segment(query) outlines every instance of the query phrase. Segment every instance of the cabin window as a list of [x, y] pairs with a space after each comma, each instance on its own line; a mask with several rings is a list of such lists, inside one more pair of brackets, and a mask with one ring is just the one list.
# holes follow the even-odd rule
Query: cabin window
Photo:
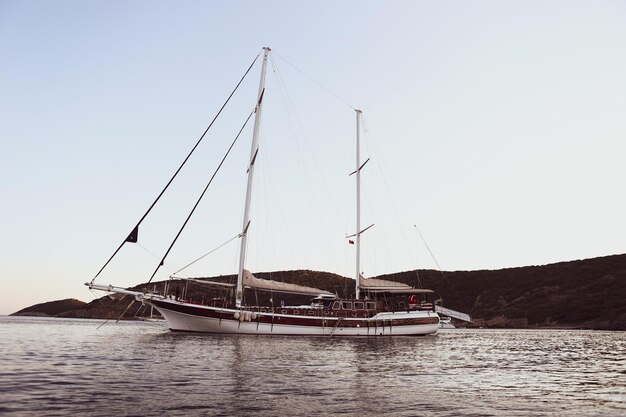
[[341, 307], [341, 303], [339, 301], [335, 301], [333, 305], [333, 310], [339, 310]]
[[354, 305], [355, 310], [363, 310], [364, 308], [364, 302], [355, 302]]
[[367, 309], [370, 310], [376, 310], [376, 306], [375, 302], [367, 302], [366, 305], [367, 305]]
[[352, 302], [350, 302], [344, 301], [342, 304], [342, 309], [345, 310], [352, 310]]
[[299, 310], [294, 310], [293, 313], [295, 315], [299, 315], [300, 314]]
[[310, 315], [314, 315], [314, 311], [313, 310], [309, 310], [308, 314]]

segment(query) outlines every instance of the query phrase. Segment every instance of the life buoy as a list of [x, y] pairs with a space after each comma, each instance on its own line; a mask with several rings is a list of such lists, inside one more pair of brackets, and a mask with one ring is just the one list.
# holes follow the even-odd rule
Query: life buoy
[[409, 304], [417, 304], [417, 296], [414, 294], [409, 297]]

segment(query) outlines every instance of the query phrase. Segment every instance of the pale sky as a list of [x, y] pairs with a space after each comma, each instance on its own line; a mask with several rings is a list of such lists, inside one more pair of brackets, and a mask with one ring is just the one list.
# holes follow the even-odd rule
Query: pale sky
[[[250, 236], [249, 270], [315, 269], [354, 276], [354, 248], [343, 238], [354, 230], [354, 156], [355, 115], [347, 104], [363, 109], [367, 131], [363, 133], [362, 159], [371, 158], [363, 173], [363, 225], [376, 224], [363, 235], [363, 271], [366, 276], [436, 266], [412, 225], [416, 224], [444, 270], [498, 269], [626, 253], [626, 197], [623, 184], [626, 174], [626, 3], [619, 1], [308, 1], [223, 1], [4, 1], [0, 4], [0, 284], [8, 295], [0, 305], [0, 314], [8, 314], [31, 304], [65, 298], [94, 299], [83, 283], [91, 279], [149, 206], [263, 46], [272, 47], [274, 64], [269, 69]], [[139, 245], [128, 245], [97, 282], [129, 286], [146, 281], [223, 154], [254, 104], [260, 68], [258, 63], [166, 199], [140, 229]], [[161, 279], [236, 235], [241, 227], [245, 178], [251, 131], [247, 128], [157, 279]], [[236, 273], [237, 242], [233, 242], [184, 273], [205, 276]], [[326, 88], [322, 88], [292, 67], [291, 63]]]

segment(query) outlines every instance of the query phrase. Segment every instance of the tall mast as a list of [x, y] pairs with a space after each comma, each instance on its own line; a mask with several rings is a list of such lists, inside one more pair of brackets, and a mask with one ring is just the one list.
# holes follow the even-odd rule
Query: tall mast
[[360, 218], [360, 172], [361, 168], [360, 157], [360, 140], [361, 110], [356, 109], [356, 176], [356, 248], [356, 292], [356, 299], [360, 299], [360, 286], [361, 282], [360, 263], [360, 237], [361, 233]]
[[255, 111], [255, 118], [249, 163], [247, 174], [247, 185], [241, 239], [240, 254], [238, 276], [236, 291], [236, 306], [240, 307], [242, 302], [243, 294], [243, 280], [246, 254], [247, 240], [247, 235], [250, 222], [249, 217], [255, 163], [259, 148], [258, 142], [262, 108], [262, 101], [265, 89], [266, 71], [270, 47], [263, 47], [263, 60], [259, 87]]

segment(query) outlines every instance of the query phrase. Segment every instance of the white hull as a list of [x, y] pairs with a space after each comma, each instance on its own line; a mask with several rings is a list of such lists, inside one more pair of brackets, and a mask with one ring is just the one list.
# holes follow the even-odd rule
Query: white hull
[[[257, 313], [255, 319], [247, 318], [250, 321], [235, 319], [235, 315], [244, 317], [239, 310], [195, 305], [169, 300], [161, 300], [153, 306], [161, 313], [172, 331], [200, 332], [206, 333], [316, 336], [409, 336], [433, 334], [437, 332], [439, 325], [439, 318], [436, 312], [429, 311], [391, 312], [380, 313], [370, 318], [363, 318], [311, 317], [266, 313]], [[174, 310], [182, 307], [189, 308], [196, 312], [191, 314]], [[307, 324], [280, 323], [280, 321], [287, 322], [298, 321], [311, 322]], [[431, 322], [426, 324], [407, 324], [418, 320]], [[200, 314], [218, 315], [218, 317], [208, 317]]]

